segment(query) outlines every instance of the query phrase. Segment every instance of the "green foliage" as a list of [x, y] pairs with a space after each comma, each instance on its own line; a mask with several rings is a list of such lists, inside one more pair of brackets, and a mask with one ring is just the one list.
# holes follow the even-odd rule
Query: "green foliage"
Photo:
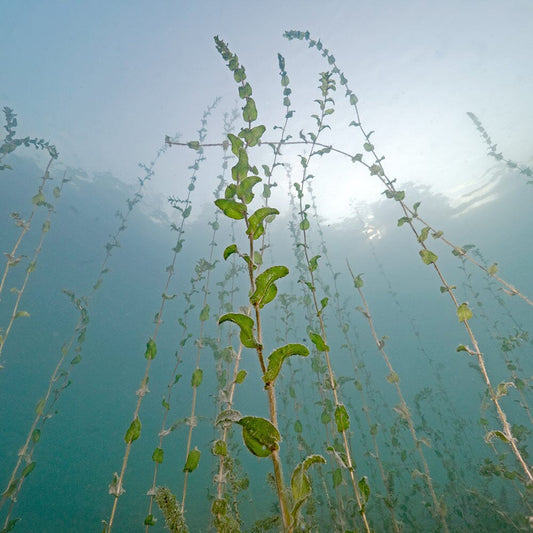
[[187, 472], [191, 473], [198, 467], [201, 455], [201, 451], [195, 447], [194, 449], [189, 451], [185, 464], [183, 468], [183, 472]]
[[254, 348], [258, 345], [254, 337], [253, 329], [254, 327], [254, 322], [252, 318], [246, 315], [239, 313], [227, 313], [219, 318], [218, 324], [221, 324], [227, 321], [233, 322], [235, 324], [240, 327], [240, 340], [245, 347]]
[[148, 340], [147, 345], [145, 353], [145, 357], [146, 359], [151, 360], [155, 358], [157, 353], [157, 347], [155, 342], [152, 338]]
[[293, 507], [291, 513], [293, 524], [296, 524], [298, 520], [298, 515], [301, 507], [312, 493], [311, 482], [307, 474], [308, 468], [313, 464], [321, 463], [325, 465], [326, 461], [321, 455], [310, 455], [297, 465], [292, 474], [291, 479], [291, 489], [293, 501]]
[[325, 342], [321, 335], [312, 331], [309, 331], [309, 335], [310, 339], [313, 343], [318, 351], [322, 352], [329, 351], [329, 347]]
[[294, 343], [296, 344], [289, 344], [278, 348], [269, 355], [268, 360], [268, 367], [266, 372], [263, 377], [264, 382], [267, 384], [271, 383], [275, 381], [281, 369], [283, 362], [289, 357], [293, 355], [307, 356], [309, 354], [309, 350], [302, 344]]
[[139, 418], [135, 418], [131, 423], [124, 437], [125, 443], [129, 444], [136, 440], [140, 437], [141, 431], [141, 423]]
[[250, 303], [253, 305], [257, 305], [261, 308], [274, 299], [277, 293], [277, 288], [274, 282], [283, 277], [287, 276], [289, 272], [288, 268], [284, 266], [274, 266], [265, 270], [265, 271], [258, 275], [255, 281], [256, 288], [250, 297]]
[[157, 487], [156, 490], [155, 499], [165, 519], [166, 527], [173, 533], [186, 533], [189, 531], [187, 527], [183, 510], [172, 492], [167, 487]]
[[335, 411], [335, 420], [338, 432], [341, 433], [349, 429], [350, 425], [350, 421], [348, 413], [344, 405], [341, 404], [336, 406]]
[[243, 441], [251, 453], [259, 457], [266, 457], [270, 456], [272, 452], [278, 449], [281, 436], [279, 432], [271, 422], [264, 418], [248, 416], [241, 419], [236, 422], [242, 426]]

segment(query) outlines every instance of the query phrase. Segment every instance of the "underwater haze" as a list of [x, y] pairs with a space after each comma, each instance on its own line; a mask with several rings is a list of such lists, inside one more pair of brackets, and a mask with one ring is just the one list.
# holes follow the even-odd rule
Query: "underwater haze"
[[379, 5], [360, 2], [154, 2], [14, 3], [0, 5], [0, 53], [4, 67], [0, 95], [0, 244], [3, 254], [0, 281], [0, 532], [321, 532], [508, 532], [533, 530], [532, 413], [532, 237], [533, 161], [531, 142], [533, 76], [526, 67], [533, 44], [529, 25], [533, 12], [530, 2], [453, 1], [439, 7], [422, 1], [387, 1]]

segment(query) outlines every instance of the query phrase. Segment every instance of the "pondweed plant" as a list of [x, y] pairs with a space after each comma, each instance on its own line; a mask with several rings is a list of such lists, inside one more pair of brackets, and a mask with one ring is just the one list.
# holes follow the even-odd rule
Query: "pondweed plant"
[[362, 291], [363, 283], [362, 275], [354, 275], [349, 265], [348, 267], [353, 280], [354, 286], [358, 292], [364, 306], [358, 308], [368, 321], [372, 336], [386, 364], [388, 372], [386, 379], [388, 383], [393, 384], [398, 396], [399, 404], [393, 408], [400, 418], [407, 424], [420, 459], [424, 471], [415, 473], [424, 479], [433, 505], [432, 509], [440, 521], [443, 531], [449, 531], [446, 519], [446, 508], [444, 502], [438, 498], [434, 488], [428, 464], [423, 451], [422, 444], [430, 448], [430, 444], [425, 437], [420, 437], [417, 433], [411, 413], [402, 393], [400, 385], [400, 377], [394, 369], [388, 356], [384, 348], [385, 344], [385, 337], [378, 336], [374, 324], [367, 301]]
[[[531, 305], [526, 295], [499, 276], [498, 263], [485, 261], [473, 247], [456, 245], [436, 225], [422, 217], [423, 203], [406, 204], [406, 194], [386, 172], [370, 131], [363, 127], [356, 96], [332, 54], [307, 33], [290, 31], [286, 37], [305, 41], [324, 56], [326, 70], [321, 73], [312, 118], [296, 116], [287, 62], [278, 54], [283, 125], [270, 128], [258, 120], [260, 106], [241, 61], [218, 36], [214, 44], [237, 84], [242, 112], [225, 117], [224, 139], [207, 143], [207, 120], [214, 108], [205, 113], [197, 140], [182, 143], [167, 136], [164, 147], [184, 145], [195, 152], [184, 196], [169, 195], [171, 237], [176, 237], [158, 309], [146, 344], [144, 369], [132, 418], [125, 423], [122, 463], [108, 488], [114, 501], [103, 531], [145, 530], [246, 532], [362, 531], [528, 531], [531, 516], [530, 409], [531, 382], [525, 353], [530, 343], [526, 328], [508, 316], [505, 328], [498, 321], [509, 309], [503, 307], [488, 317], [468, 274], [463, 293], [443, 275], [447, 262], [432, 250], [439, 245], [485, 279], [497, 306], [514, 294]], [[355, 220], [345, 220], [340, 244], [327, 241], [340, 233], [326, 231], [320, 220], [321, 199], [310, 186], [326, 178], [336, 187], [326, 164], [334, 158], [347, 159], [384, 185], [384, 195], [401, 211], [396, 226], [411, 229], [419, 255], [415, 266], [434, 269], [439, 281], [434, 292], [452, 299], [451, 321], [441, 317], [435, 327], [450, 330], [433, 342], [424, 321], [426, 310], [408, 317], [402, 306], [402, 287], [378, 267], [365, 272], [365, 287], [372, 313], [362, 292], [362, 276], [352, 276], [367, 322], [359, 332], [345, 259], [329, 253], [335, 246], [355, 264], [352, 254], [369, 250]], [[119, 227], [105, 246], [106, 256], [87, 296], [77, 289], [66, 291], [79, 316], [72, 337], [64, 344], [48, 387], [36, 406], [35, 419], [2, 497], [11, 506], [0, 533], [7, 533], [20, 524], [10, 514], [23, 485], [36, 464], [33, 455], [45, 421], [55, 414], [56, 402], [71, 382], [71, 371], [80, 361], [89, 323], [89, 305], [109, 269], [107, 264], [133, 209], [142, 199], [142, 186], [154, 173], [151, 165], [124, 213], [119, 213]], [[398, 322], [410, 321], [401, 335], [417, 339], [398, 352], [394, 333], [388, 342], [377, 334], [382, 302], [372, 294], [380, 289], [392, 297]], [[16, 138], [14, 114], [5, 112], [8, 134], [0, 151], [1, 166], [7, 170], [9, 151], [23, 145], [52, 150], [44, 141]], [[345, 90], [355, 145], [354, 153], [336, 146], [335, 127], [346, 117], [338, 93]], [[215, 214], [201, 213], [198, 222], [191, 217], [193, 192], [200, 186], [213, 189]], [[469, 383], [468, 390], [455, 390], [454, 374], [469, 364], [460, 357], [468, 355], [481, 379], [481, 388]], [[221, 171], [206, 183], [201, 178], [208, 147], [222, 148]], [[157, 391], [165, 358], [170, 361], [161, 389], [160, 419], [153, 425], [154, 413], [142, 414], [150, 402], [148, 386]], [[123, 494], [128, 465], [144, 455], [147, 467], [131, 476], [127, 494]], [[185, 228], [206, 225], [206, 240], [185, 238]], [[386, 380], [374, 362], [376, 344], [387, 367]], [[127, 507], [128, 497], [141, 497], [148, 496], [142, 509]], [[278, 202], [280, 190], [290, 192], [286, 213]], [[421, 352], [426, 367], [415, 370], [415, 352]], [[178, 306], [177, 325], [171, 324], [173, 306]], [[187, 247], [201, 248], [199, 255], [189, 256]], [[173, 348], [168, 350], [163, 334], [171, 335]], [[35, 264], [35, 257], [21, 257], [21, 263]], [[213, 351], [212, 364], [205, 356], [205, 348]], [[405, 367], [420, 375], [416, 378], [404, 373]], [[463, 327], [468, 340], [460, 344]], [[278, 229], [286, 220], [289, 230]]]
[[[142, 426], [139, 415], [141, 406], [144, 396], [148, 393], [149, 373], [151, 364], [157, 353], [157, 336], [163, 321], [163, 314], [168, 300], [174, 299], [175, 295], [170, 292], [171, 284], [175, 274], [179, 254], [183, 248], [185, 228], [185, 222], [190, 215], [192, 210], [191, 196], [196, 187], [197, 175], [200, 164], [206, 159], [203, 155], [203, 149], [199, 148], [197, 157], [191, 168], [193, 173], [189, 180], [188, 191], [185, 200], [179, 199], [171, 196], [168, 201], [172, 208], [180, 213], [180, 219], [178, 224], [174, 223], [171, 226], [172, 231], [177, 232], [176, 243], [172, 249], [173, 255], [170, 263], [166, 268], [167, 276], [161, 297], [160, 306], [154, 317], [154, 329], [146, 344], [146, 349], [144, 355], [147, 361], [143, 377], [136, 393], [138, 397], [135, 407], [133, 418], [124, 436], [126, 445], [120, 473], [114, 473], [113, 478], [109, 486], [109, 492], [114, 498], [111, 513], [108, 521], [103, 521], [105, 533], [110, 533], [112, 529], [119, 498], [125, 491], [123, 483], [132, 443], [140, 437]], [[198, 465], [200, 453], [197, 449], [189, 453], [184, 468], [188, 472], [195, 470]], [[205, 111], [202, 123], [202, 128], [198, 131], [199, 136], [198, 145], [205, 139], [206, 131], [205, 127], [207, 118], [218, 103], [218, 99]], [[152, 456], [154, 462], [159, 463], [163, 461], [164, 454], [162, 448], [156, 448]], [[183, 515], [183, 508], [172, 498], [173, 506], [172, 515]], [[198, 372], [193, 377], [192, 386], [196, 387], [202, 382]], [[150, 513], [145, 519], [145, 525], [152, 525], [153, 521], [152, 515]], [[165, 143], [169, 142], [170, 138], [166, 136]], [[192, 419], [188, 422], [192, 425]]]
[[[497, 391], [492, 383], [487, 370], [485, 359], [469, 321], [473, 318], [473, 313], [466, 302], [459, 303], [454, 293], [455, 287], [447, 282], [437, 262], [438, 256], [427, 247], [426, 243], [431, 227], [426, 224], [421, 230], [414, 227], [418, 217], [418, 208], [421, 202], [416, 202], [411, 210], [405, 203], [405, 191], [395, 189], [394, 181], [388, 177], [382, 163], [383, 157], [378, 156], [370, 138], [373, 132], [369, 132], [362, 126], [358, 106], [358, 100], [355, 94], [348, 86], [348, 81], [340, 69], [336, 66], [335, 58], [320, 42], [311, 39], [309, 32], [290, 31], [285, 33], [288, 39], [297, 39], [309, 41], [309, 47], [315, 47], [333, 68], [334, 72], [338, 74], [341, 83], [346, 89], [346, 95], [354, 111], [355, 119], [351, 124], [359, 130], [365, 141], [363, 145], [364, 151], [371, 157], [371, 163], [364, 162], [364, 154], [359, 153], [352, 157], [354, 161], [364, 164], [369, 170], [371, 175], [376, 176], [386, 187], [385, 196], [399, 203], [403, 215], [398, 221], [399, 226], [406, 224], [410, 227], [420, 246], [420, 256], [425, 265], [432, 266], [441, 284], [441, 292], [448, 294], [456, 310], [457, 318], [465, 327], [468, 337], [472, 344], [472, 348], [462, 344], [458, 346], [457, 351], [463, 351], [475, 357], [489, 396], [494, 406], [502, 428], [487, 432], [487, 440], [497, 438], [507, 443], [515, 456], [525, 476], [525, 482], [529, 485], [533, 484], [533, 473], [519, 449], [500, 399], [507, 394], [507, 389]], [[432, 234], [433, 238], [441, 238], [443, 234], [439, 231]], [[454, 247], [459, 255], [464, 255], [464, 251], [458, 247]]]
[[[41, 436], [45, 422], [57, 414], [55, 406], [62, 393], [71, 383], [71, 371], [82, 361], [82, 350], [90, 320], [88, 312], [89, 305], [96, 291], [100, 289], [105, 276], [109, 271], [108, 265], [113, 249], [119, 246], [119, 237], [126, 229], [126, 224], [135, 206], [141, 201], [144, 184], [153, 177], [155, 163], [168, 147], [165, 143], [150, 165], [138, 165], [145, 171], [145, 175], [138, 179], [139, 185], [132, 198], [126, 200], [127, 208], [125, 212], [120, 211], [116, 213], [120, 223], [105, 246], [105, 253], [94, 283], [88, 295], [79, 297], [72, 291], [64, 289], [63, 291], [80, 315], [71, 336], [61, 347], [59, 358], [50, 377], [47, 388], [35, 406], [35, 416], [23, 445], [18, 452], [18, 458], [2, 495], [0, 510], [9, 499], [10, 505], [4, 519], [3, 531], [12, 529], [19, 519], [11, 519], [15, 504], [20, 498], [20, 494], [24, 481], [36, 466], [33, 456], [37, 445], [41, 440]], [[37, 194], [32, 198], [33, 210], [28, 220], [22, 224], [22, 230], [15, 246], [9, 255], [14, 257], [23, 236], [30, 228], [30, 222], [35, 212], [36, 207], [47, 207], [50, 213], [54, 207], [45, 199], [44, 188], [46, 181], [51, 179], [49, 173], [50, 164], [57, 156], [56, 148], [43, 141], [13, 140], [14, 132], [12, 128], [17, 125], [13, 113], [5, 113], [9, 128], [10, 148], [29, 142], [40, 148], [47, 149], [51, 156]], [[23, 285], [25, 287], [29, 274], [35, 270], [37, 257], [41, 250], [44, 237], [50, 229], [50, 222], [48, 218], [43, 225], [40, 239], [33, 258], [28, 265]], [[59, 198], [64, 184], [69, 181], [64, 175], [60, 185], [52, 190], [54, 198]], [[14, 316], [30, 316], [26, 311], [16, 311]], [[23, 292], [22, 288], [18, 289], [17, 306]], [[5, 280], [11, 260], [8, 256], [8, 263], [3, 279]], [[74, 357], [67, 363], [67, 357], [74, 351]], [[2, 168], [10, 169], [9, 164]], [[17, 214], [16, 220], [20, 219]]]
[[[467, 112], [467, 114], [474, 124], [488, 147], [487, 155], [497, 160], [506, 163], [507, 166], [512, 169], [516, 169], [519, 173], [528, 177], [529, 178], [533, 178], [533, 170], [529, 167], [518, 163], [505, 157], [502, 152], [497, 152], [497, 144], [494, 143], [478, 117], [473, 112]], [[533, 180], [531, 179], [526, 183], [533, 184]]]
[[255, 196], [254, 187], [262, 181], [255, 166], [251, 166], [249, 160], [249, 150], [257, 145], [266, 129], [263, 125], [251, 127], [257, 119], [257, 110], [250, 85], [246, 80], [245, 69], [223, 41], [215, 37], [218, 52], [228, 63], [228, 67], [233, 73], [236, 82], [240, 83], [239, 95], [245, 102], [243, 109], [243, 119], [247, 125], [237, 136], [229, 134], [228, 139], [231, 144], [231, 150], [238, 160], [232, 168], [232, 183], [227, 187], [223, 198], [216, 200], [215, 204], [231, 219], [244, 221], [248, 244], [246, 251], [241, 252], [235, 243], [228, 246], [224, 251], [224, 260], [237, 253], [247, 265], [250, 287], [249, 301], [253, 317], [243, 313], [226, 313], [219, 318], [219, 324], [229, 321], [235, 323], [240, 329], [240, 339], [244, 347], [255, 349], [268, 399], [269, 419], [253, 416], [237, 417], [233, 421], [242, 426], [243, 439], [248, 449], [259, 458], [271, 456], [283, 530], [292, 531], [300, 524], [300, 509], [310, 495], [311, 490], [307, 470], [312, 464], [325, 461], [321, 455], [310, 455], [295, 468], [291, 478], [292, 506], [289, 502], [280, 455], [281, 436], [279, 432], [275, 383], [285, 358], [295, 355], [306, 356], [310, 353], [306, 346], [298, 343], [287, 344], [276, 349], [269, 356], [266, 364], [263, 349], [263, 329], [261, 321], [261, 309], [276, 297], [278, 280], [288, 275], [289, 269], [283, 265], [272, 266], [257, 274], [263, 262], [259, 251], [255, 249], [255, 241], [265, 234], [265, 218], [280, 214], [276, 208], [263, 206], [250, 213], [248, 209]]

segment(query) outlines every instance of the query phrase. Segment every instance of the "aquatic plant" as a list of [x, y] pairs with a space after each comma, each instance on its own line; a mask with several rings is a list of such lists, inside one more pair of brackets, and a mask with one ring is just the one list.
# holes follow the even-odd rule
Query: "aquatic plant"
[[[23, 485], [37, 465], [33, 454], [38, 443], [46, 442], [44, 427], [73, 378], [72, 369], [80, 363], [88, 329], [90, 305], [109, 271], [109, 261], [134, 209], [143, 199], [143, 186], [153, 175], [155, 162], [167, 149], [191, 156], [182, 188], [168, 194], [169, 226], [173, 244], [155, 314], [138, 352], [145, 358], [131, 418], [124, 420], [120, 446], [122, 460], [107, 489], [113, 503], [102, 529], [188, 530], [300, 532], [331, 529], [341, 531], [527, 531], [533, 512], [529, 499], [533, 478], [529, 464], [531, 383], [525, 351], [531, 344], [529, 332], [510, 305], [517, 301], [532, 305], [530, 298], [501, 275], [499, 263], [487, 261], [477, 247], [457, 244], [424, 214], [424, 199], [407, 204], [407, 194], [387, 173], [373, 133], [363, 125], [358, 99], [332, 53], [306, 31], [288, 31], [287, 39], [303, 41], [323, 56], [326, 70], [318, 73], [313, 112], [296, 123], [289, 63], [278, 53], [282, 124], [271, 128], [259, 119], [262, 104], [241, 60], [222, 39], [215, 37], [215, 46], [236, 83], [241, 110], [224, 115], [223, 139], [208, 143], [207, 123], [220, 103], [218, 99], [204, 113], [197, 139], [181, 142], [170, 136], [146, 170], [108, 242], [94, 282], [83, 297], [79, 288], [64, 290], [77, 316], [72, 334], [62, 347], [45, 392], [38, 396], [34, 419], [2, 494], [2, 504], [9, 502], [1, 533], [15, 529], [19, 519], [11, 517]], [[379, 245], [365, 238], [362, 213], [344, 222], [342, 246], [332, 245], [320, 214], [322, 198], [314, 193], [313, 185], [330, 174], [327, 165], [335, 158], [346, 160], [383, 185], [399, 236], [407, 227], [415, 238], [400, 248], [421, 269], [428, 267], [437, 275], [434, 292], [452, 303], [441, 306], [438, 328], [450, 328], [438, 346], [424, 320], [426, 311], [411, 314], [389, 256], [380, 257]], [[56, 149], [44, 140], [16, 137], [16, 115], [4, 108], [7, 135], [0, 147], [0, 168], [9, 172], [8, 155], [21, 145], [47, 150], [51, 158], [32, 201], [33, 211], [43, 207], [55, 211], [44, 195]], [[0, 345], [0, 353], [23, 308], [19, 305], [50, 225], [46, 220], [31, 257], [18, 254], [18, 243], [9, 250], [0, 293], [18, 263], [26, 264]], [[397, 324], [380, 324], [380, 300], [370, 292], [383, 288], [396, 312], [396, 320], [409, 323], [402, 334], [413, 339], [406, 351], [393, 332]], [[472, 384], [475, 406], [462, 404], [453, 382], [453, 371], [475, 369], [476, 385]], [[337, 95], [344, 90], [356, 151], [338, 148], [334, 132], [347, 113]], [[193, 220], [193, 198], [198, 186], [213, 192], [214, 202]], [[422, 380], [412, 379], [404, 369], [416, 349], [426, 363]], [[202, 179], [209, 153], [220, 149], [218, 176]], [[369, 257], [374, 263], [371, 273], [354, 275], [345, 260], [358, 265]], [[471, 116], [495, 158], [502, 159], [478, 119]], [[11, 216], [25, 236], [34, 212], [29, 217]], [[146, 506], [128, 505], [129, 496], [138, 499], [146, 494]], [[161, 401], [150, 404], [149, 386], [161, 394]], [[141, 462], [146, 466], [131, 473], [125, 494], [125, 477]], [[188, 230], [198, 231], [202, 238], [185, 238]], [[347, 257], [336, 258], [329, 249], [341, 249]], [[282, 187], [289, 195], [284, 205], [279, 197]], [[376, 346], [386, 371], [376, 363]], [[451, 252], [446, 259], [436, 247]], [[102, 484], [100, 498], [109, 498]]]

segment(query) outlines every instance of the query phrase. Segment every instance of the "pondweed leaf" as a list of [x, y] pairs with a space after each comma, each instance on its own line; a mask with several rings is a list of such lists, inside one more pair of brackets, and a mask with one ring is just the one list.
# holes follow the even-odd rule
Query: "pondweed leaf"
[[215, 203], [224, 213], [228, 217], [237, 220], [243, 219], [247, 211], [246, 205], [237, 201], [228, 199], [216, 199]]
[[131, 423], [124, 437], [125, 443], [129, 444], [136, 440], [140, 437], [141, 431], [141, 423], [139, 418], [135, 418]]
[[198, 466], [201, 454], [200, 450], [196, 447], [190, 451], [187, 457], [186, 462], [183, 468], [183, 472], [193, 472]]
[[309, 352], [308, 348], [301, 344], [296, 343], [294, 344], [288, 344], [279, 348], [278, 348], [271, 353], [268, 358], [268, 367], [263, 377], [263, 381], [267, 384], [275, 381], [281, 369], [282, 365], [286, 358], [293, 355], [308, 356]]
[[252, 122], [256, 120], [257, 118], [257, 109], [255, 103], [255, 101], [251, 98], [247, 98], [246, 104], [245, 105], [243, 109], [243, 117], [244, 121], [248, 122]]
[[457, 311], [457, 315], [458, 319], [462, 322], [470, 319], [473, 317], [473, 313], [470, 308], [469, 308], [467, 303], [463, 303], [458, 306]]
[[218, 324], [221, 324], [226, 321], [230, 321], [236, 324], [240, 329], [240, 340], [245, 347], [254, 348], [258, 345], [253, 334], [254, 322], [252, 318], [240, 313], [227, 313], [219, 318]]
[[258, 239], [264, 232], [264, 222], [267, 217], [272, 216], [279, 214], [278, 209], [267, 207], [260, 208], [251, 215], [248, 220], [248, 227], [246, 231], [247, 234], [252, 236], [253, 240]]
[[[260, 125], [253, 128], [244, 128], [239, 132], [239, 137], [243, 138], [249, 147], [253, 147], [253, 146], [257, 145], [261, 137], [266, 130], [266, 128], [264, 125]], [[251, 95], [251, 88], [250, 93]], [[239, 90], [240, 93], [240, 87]]]
[[269, 457], [273, 451], [278, 449], [281, 436], [278, 430], [271, 422], [264, 418], [248, 416], [240, 419], [237, 423], [243, 427], [243, 439], [245, 444], [251, 453], [259, 457]]
[[226, 248], [223, 253], [224, 260], [226, 260], [234, 253], [238, 253], [238, 249], [236, 244], [232, 244], [227, 247]]
[[164, 450], [161, 448], [157, 447], [154, 451], [152, 455], [152, 460], [157, 463], [159, 464], [163, 463], [164, 457]]
[[157, 353], [157, 348], [156, 344], [154, 340], [150, 338], [146, 345], [145, 358], [149, 360], [151, 360], [155, 358]]
[[243, 369], [240, 369], [235, 378], [235, 383], [240, 384], [242, 384], [247, 375], [247, 371]]
[[248, 176], [240, 181], [236, 188], [236, 194], [238, 198], [242, 200], [245, 204], [249, 204], [254, 198], [253, 187], [262, 180], [259, 176], [255, 176], [251, 175], [253, 176]]
[[256, 289], [250, 297], [250, 303], [253, 305], [257, 305], [261, 308], [274, 299], [277, 293], [277, 288], [274, 282], [283, 277], [288, 276], [289, 270], [286, 266], [280, 265], [282, 266], [274, 266], [267, 269], [256, 277]]
[[307, 457], [295, 467], [291, 477], [291, 489], [293, 500], [293, 507], [291, 513], [294, 524], [296, 521], [299, 510], [311, 494], [311, 482], [307, 474], [307, 470], [312, 464], [319, 463], [325, 464], [326, 460], [321, 455], [315, 454]]
[[438, 258], [438, 256], [429, 250], [425, 249], [419, 251], [419, 253], [421, 257], [424, 264], [429, 265], [436, 262]]
[[317, 333], [310, 331], [309, 334], [310, 339], [313, 343], [317, 349], [318, 351], [322, 352], [329, 351], [329, 347], [324, 341], [322, 337]]
[[198, 368], [193, 371], [193, 372], [191, 380], [191, 386], [193, 387], [197, 387], [201, 385], [203, 378], [203, 370]]
[[337, 426], [337, 430], [341, 433], [349, 428], [350, 424], [349, 416], [345, 407], [343, 404], [338, 404], [335, 410], [335, 421]]

